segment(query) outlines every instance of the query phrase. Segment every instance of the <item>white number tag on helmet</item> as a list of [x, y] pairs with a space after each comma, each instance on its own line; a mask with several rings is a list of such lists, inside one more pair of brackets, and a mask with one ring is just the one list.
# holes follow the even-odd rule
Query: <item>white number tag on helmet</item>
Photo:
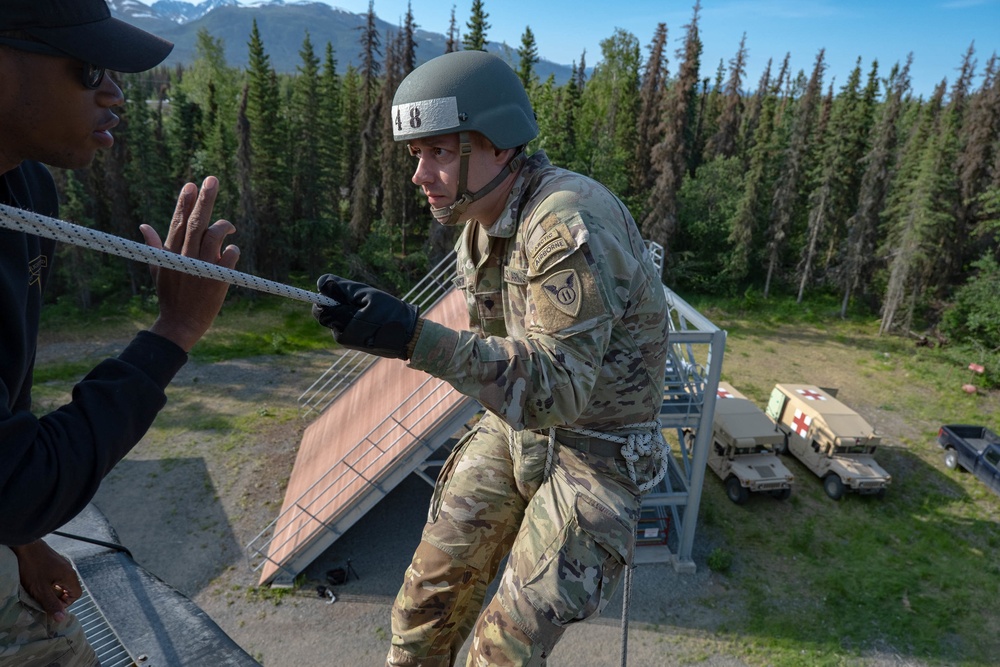
[[459, 120], [457, 98], [452, 96], [396, 105], [392, 107], [392, 117], [394, 140], [403, 140], [413, 135], [426, 136], [459, 127]]

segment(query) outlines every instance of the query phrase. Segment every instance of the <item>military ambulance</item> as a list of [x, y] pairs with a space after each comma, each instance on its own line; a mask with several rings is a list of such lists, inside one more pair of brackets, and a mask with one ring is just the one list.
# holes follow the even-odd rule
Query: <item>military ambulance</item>
[[[724, 483], [727, 495], [733, 503], [742, 504], [747, 501], [751, 492], [769, 494], [782, 501], [790, 496], [793, 476], [778, 457], [776, 450], [784, 444], [784, 435], [766, 415], [763, 411], [728, 383], [719, 382], [713, 423], [713, 440], [708, 459], [708, 465]], [[693, 434], [689, 434], [689, 439], [693, 439]]]
[[802, 384], [778, 384], [773, 388], [766, 413], [786, 436], [783, 452], [789, 452], [811, 471], [823, 480], [824, 490], [831, 499], [839, 500], [847, 490], [883, 497], [892, 478], [872, 457], [880, 441], [874, 430], [859, 414], [836, 398], [837, 390]]

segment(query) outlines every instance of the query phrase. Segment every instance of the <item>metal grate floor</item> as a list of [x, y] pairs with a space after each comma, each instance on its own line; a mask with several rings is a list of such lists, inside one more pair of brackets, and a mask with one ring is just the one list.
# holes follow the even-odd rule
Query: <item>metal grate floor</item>
[[135, 663], [117, 637], [104, 616], [91, 597], [84, 584], [82, 596], [69, 607], [69, 611], [75, 614], [82, 626], [88, 641], [96, 653], [101, 667], [135, 667]]

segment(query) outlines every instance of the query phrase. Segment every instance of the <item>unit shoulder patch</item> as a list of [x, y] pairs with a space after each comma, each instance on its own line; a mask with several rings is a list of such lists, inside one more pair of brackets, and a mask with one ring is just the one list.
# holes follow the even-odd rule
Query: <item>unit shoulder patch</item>
[[574, 318], [579, 314], [582, 302], [579, 277], [575, 269], [568, 269], [554, 273], [545, 279], [542, 285], [545, 295], [556, 309]]

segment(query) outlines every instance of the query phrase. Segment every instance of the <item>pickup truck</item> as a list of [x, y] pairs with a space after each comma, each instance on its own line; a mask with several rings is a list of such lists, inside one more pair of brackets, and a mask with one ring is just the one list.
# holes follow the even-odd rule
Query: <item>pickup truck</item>
[[970, 471], [993, 491], [1000, 495], [1000, 437], [989, 429], [981, 426], [967, 425], [942, 425], [938, 431], [937, 442], [945, 450], [944, 457], [945, 465], [950, 469], [960, 468]]

